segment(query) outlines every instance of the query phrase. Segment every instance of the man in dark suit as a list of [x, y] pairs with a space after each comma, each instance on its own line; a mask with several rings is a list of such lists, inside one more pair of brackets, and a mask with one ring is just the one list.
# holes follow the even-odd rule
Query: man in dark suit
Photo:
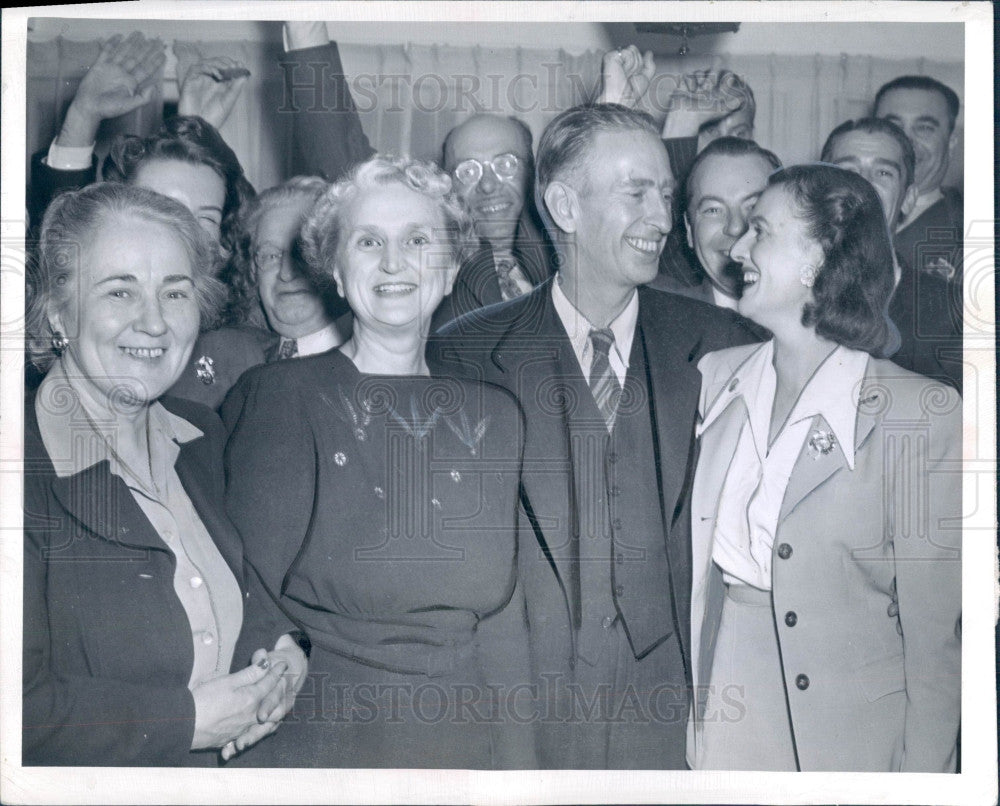
[[822, 150], [823, 160], [860, 174], [871, 183], [880, 197], [896, 252], [896, 285], [888, 312], [899, 331], [901, 342], [899, 350], [889, 358], [897, 365], [946, 383], [962, 392], [962, 291], [938, 275], [919, 271], [908, 258], [906, 251], [899, 248], [900, 232], [893, 235], [896, 223], [913, 209], [917, 194], [914, 149], [902, 130], [889, 120], [877, 118], [863, 118], [844, 122], [831, 132]]
[[434, 314], [432, 333], [464, 313], [525, 294], [548, 277], [553, 256], [549, 242], [542, 233], [529, 198], [533, 184], [534, 166], [531, 130], [517, 118], [478, 113], [452, 129], [445, 138], [442, 165], [451, 176], [456, 190], [472, 219], [480, 242], [479, 248], [464, 260], [452, 291]]
[[914, 183], [917, 191], [916, 200], [896, 227], [896, 249], [917, 272], [941, 276], [960, 291], [962, 284], [963, 196], [960, 188], [942, 186], [959, 136], [955, 130], [960, 104], [957, 94], [949, 87], [929, 76], [899, 76], [880, 88], [874, 101], [873, 116], [891, 121], [898, 126], [911, 142], [915, 153]]
[[536, 191], [559, 255], [557, 276], [524, 296], [468, 314], [445, 328], [431, 347], [436, 370], [461, 372], [506, 388], [518, 398], [525, 415], [519, 579], [525, 595], [537, 700], [534, 714], [542, 766], [550, 768], [683, 769], [688, 708], [690, 563], [686, 486], [692, 462], [693, 429], [700, 382], [695, 363], [707, 351], [755, 338], [735, 314], [708, 304], [642, 287], [653, 279], [670, 225], [674, 178], [656, 126], [648, 115], [613, 104], [568, 109], [548, 126], [538, 148]]

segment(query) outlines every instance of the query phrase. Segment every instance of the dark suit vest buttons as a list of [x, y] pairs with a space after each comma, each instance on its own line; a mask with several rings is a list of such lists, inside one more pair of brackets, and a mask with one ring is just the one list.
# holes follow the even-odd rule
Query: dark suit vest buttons
[[617, 554], [616, 552], [615, 560], [616, 564], [621, 565], [624, 563], [624, 557], [623, 553], [619, 552]]
[[615, 486], [610, 489], [610, 496], [615, 497], [619, 496], [621, 492], [619, 486]]
[[795, 680], [796, 685], [798, 689], [803, 691], [807, 690], [810, 684], [810, 681], [807, 675], [803, 674], [798, 674]]
[[616, 518], [612, 521], [612, 525], [615, 530], [620, 530], [622, 527], [622, 522], [620, 518]]
[[785, 614], [784, 620], [785, 624], [789, 627], [794, 627], [797, 622], [797, 615], [794, 611], [790, 611]]
[[608, 463], [613, 464], [617, 462], [618, 458], [618, 454], [614, 451], [609, 451], [606, 456]]
[[619, 598], [623, 597], [625, 590], [623, 585], [617, 585], [615, 589], [615, 595]]
[[778, 546], [777, 552], [780, 559], [786, 560], [789, 559], [793, 552], [792, 548], [788, 543], [783, 543]]

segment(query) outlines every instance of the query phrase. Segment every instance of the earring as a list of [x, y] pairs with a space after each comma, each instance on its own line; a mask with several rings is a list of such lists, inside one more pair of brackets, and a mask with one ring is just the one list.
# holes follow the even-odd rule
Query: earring
[[816, 278], [817, 272], [815, 268], [811, 266], [807, 266], [800, 271], [800, 281], [805, 287], [809, 288], [813, 287]]
[[61, 332], [57, 331], [52, 335], [51, 344], [53, 350], [56, 354], [61, 356], [69, 344], [69, 339], [64, 336]]

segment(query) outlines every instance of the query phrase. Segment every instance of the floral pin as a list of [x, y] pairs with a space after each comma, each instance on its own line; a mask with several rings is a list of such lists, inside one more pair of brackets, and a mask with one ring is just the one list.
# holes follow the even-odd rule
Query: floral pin
[[196, 377], [206, 385], [210, 385], [214, 383], [216, 379], [216, 373], [214, 367], [214, 360], [209, 356], [203, 355], [196, 361], [195, 365]]
[[489, 421], [488, 416], [479, 421], [477, 425], [473, 428], [464, 410], [460, 410], [458, 415], [457, 422], [451, 417], [445, 417], [445, 422], [452, 431], [469, 450], [472, 456], [477, 456], [479, 445], [485, 434]]
[[810, 436], [808, 443], [809, 452], [813, 459], [817, 460], [822, 456], [830, 454], [833, 450], [837, 443], [833, 433], [820, 429], [816, 429]]

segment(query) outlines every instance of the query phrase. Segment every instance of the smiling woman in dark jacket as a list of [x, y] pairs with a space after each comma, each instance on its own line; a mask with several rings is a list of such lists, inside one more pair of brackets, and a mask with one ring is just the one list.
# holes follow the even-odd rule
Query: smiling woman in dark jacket
[[[107, 183], [64, 194], [51, 205], [42, 227], [38, 297], [32, 312], [33, 333], [48, 344], [36, 357], [51, 365], [38, 390], [26, 403], [25, 438], [23, 699], [22, 758], [23, 765], [187, 765], [214, 762], [210, 755], [190, 752], [250, 743], [272, 730], [290, 705], [305, 670], [305, 657], [251, 577], [245, 575], [240, 541], [222, 509], [221, 422], [208, 409], [185, 401], [158, 400], [185, 366], [198, 333], [200, 316], [217, 302], [219, 287], [209, 274], [211, 249], [193, 216], [179, 203], [146, 189]], [[241, 632], [245, 612], [253, 612], [254, 632]]]

